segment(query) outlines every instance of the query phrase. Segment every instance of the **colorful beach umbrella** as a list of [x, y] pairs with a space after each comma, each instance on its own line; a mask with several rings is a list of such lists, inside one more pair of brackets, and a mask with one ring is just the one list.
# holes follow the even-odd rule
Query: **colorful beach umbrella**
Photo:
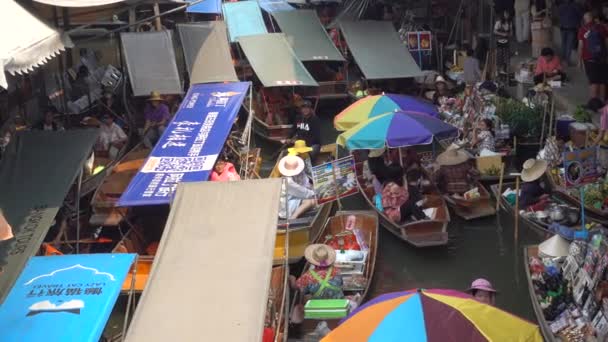
[[424, 114], [398, 111], [381, 115], [360, 123], [338, 136], [337, 141], [338, 144], [350, 150], [363, 149], [374, 149], [386, 146], [393, 148], [428, 144], [432, 143], [434, 138], [441, 139], [453, 137], [457, 137], [458, 133], [457, 128], [438, 119]]
[[543, 342], [538, 326], [492, 306], [481, 303], [466, 294], [457, 291], [432, 289], [434, 290], [413, 290], [382, 295], [372, 300], [354, 311], [335, 329], [324, 338], [321, 342], [340, 342], [344, 341], [355, 342], [363, 341], [376, 342], [411, 341], [424, 342], [465, 341], [498, 341]]
[[348, 130], [357, 124], [380, 115], [396, 111], [403, 111], [428, 115], [439, 118], [439, 114], [436, 106], [423, 100], [410, 96], [394, 94], [384, 94], [382, 95], [368, 96], [355, 102], [338, 114], [334, 119], [334, 125], [337, 130], [342, 131]]

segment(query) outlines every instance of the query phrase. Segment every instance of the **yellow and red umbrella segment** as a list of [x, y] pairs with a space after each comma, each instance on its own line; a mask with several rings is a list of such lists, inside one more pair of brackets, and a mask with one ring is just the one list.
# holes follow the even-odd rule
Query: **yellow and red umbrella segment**
[[467, 341], [500, 341], [543, 342], [538, 326], [492, 306], [481, 303], [466, 294], [452, 290], [431, 289], [433, 290], [413, 290], [382, 295], [372, 300], [354, 311], [335, 329], [324, 338], [321, 342], [352, 342], [367, 341], [371, 342], [414, 341], [418, 342]]
[[380, 115], [396, 111], [404, 111], [428, 115], [438, 118], [439, 114], [436, 106], [421, 99], [405, 95], [393, 94], [385, 94], [381, 95], [368, 96], [355, 102], [334, 117], [334, 126], [339, 131], [344, 131], [349, 129], [360, 123]]

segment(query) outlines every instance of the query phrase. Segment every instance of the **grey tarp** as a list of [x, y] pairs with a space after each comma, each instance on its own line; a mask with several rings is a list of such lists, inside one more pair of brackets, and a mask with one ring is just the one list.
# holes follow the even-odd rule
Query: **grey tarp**
[[295, 10], [293, 11], [281, 11], [272, 13], [282, 31], [286, 36], [289, 42], [292, 44], [294, 52], [301, 61], [315, 61], [319, 60], [338, 61], [344, 61], [343, 57], [334, 45], [326, 31], [322, 25], [315, 11], [311, 10]]
[[273, 258], [281, 182], [280, 178], [231, 182], [214, 182], [180, 183], [176, 194], [147, 285], [140, 300], [126, 337], [126, 341], [261, 341]]
[[383, 79], [417, 77], [423, 74], [404, 44], [400, 40], [391, 22], [387, 21], [340, 21], [340, 27], [350, 51], [366, 79]]
[[176, 63], [171, 30], [165, 30], [156, 32], [127, 32], [121, 33], [124, 55], [134, 96], [145, 96], [149, 95], [151, 91], [157, 91], [163, 94], [182, 94], [182, 87]]
[[226, 34], [226, 24], [222, 21], [212, 21], [193, 24], [179, 24], [178, 28], [188, 71], [190, 75], [190, 84], [232, 81], [238, 81], [231, 57], [229, 44]]
[[88, 129], [86, 130], [71, 130], [59, 132], [37, 131], [21, 132], [14, 137], [0, 161], [0, 206], [13, 230], [15, 240], [7, 244], [8, 250], [1, 250], [0, 255], [4, 256], [8, 251], [7, 264], [0, 276], [0, 298], [2, 302], [27, 261], [39, 248], [48, 230], [70, 187], [81, 169], [97, 138], [98, 130]]
[[319, 86], [308, 71], [296, 56], [292, 48], [286, 39], [285, 35], [281, 33], [273, 33], [271, 34], [265, 34], [249, 36], [242, 36], [237, 40], [240, 45], [257, 76], [265, 87], [300, 86]]

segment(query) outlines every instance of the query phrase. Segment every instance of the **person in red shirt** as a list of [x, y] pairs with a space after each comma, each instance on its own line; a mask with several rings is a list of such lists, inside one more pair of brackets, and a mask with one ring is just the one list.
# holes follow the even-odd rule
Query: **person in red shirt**
[[553, 49], [546, 47], [541, 50], [541, 57], [537, 61], [535, 72], [534, 81], [535, 84], [551, 81], [565, 80], [565, 75], [562, 70], [562, 66], [559, 57], [555, 56]]
[[[590, 86], [590, 98], [605, 98], [605, 83], [607, 79], [608, 70], [606, 62], [606, 57], [605, 53], [608, 42], [608, 30], [602, 25], [597, 22], [597, 16], [590, 12], [586, 12], [583, 18], [584, 24], [578, 31], [579, 63], [579, 67], [584, 67]], [[597, 46], [599, 42], [600, 46]]]

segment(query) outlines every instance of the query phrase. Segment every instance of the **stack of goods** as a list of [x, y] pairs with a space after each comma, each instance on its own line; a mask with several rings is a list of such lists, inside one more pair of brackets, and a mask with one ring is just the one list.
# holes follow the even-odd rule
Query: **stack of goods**
[[528, 264], [536, 299], [548, 326], [550, 332], [563, 341], [587, 341], [596, 337], [598, 341], [604, 341], [608, 334], [608, 281], [606, 270], [608, 263], [608, 247], [607, 238], [603, 231], [594, 231], [588, 241], [576, 240], [561, 249], [567, 251], [554, 254], [549, 257], [543, 253], [543, 245], [539, 246], [539, 255], [530, 257]]
[[339, 269], [343, 282], [343, 291], [359, 291], [364, 290], [367, 286], [367, 279], [365, 275], [367, 260], [369, 249], [362, 230], [355, 228], [351, 230], [347, 230], [335, 235], [328, 235], [323, 243], [333, 248], [336, 252], [336, 258], [335, 267]]

